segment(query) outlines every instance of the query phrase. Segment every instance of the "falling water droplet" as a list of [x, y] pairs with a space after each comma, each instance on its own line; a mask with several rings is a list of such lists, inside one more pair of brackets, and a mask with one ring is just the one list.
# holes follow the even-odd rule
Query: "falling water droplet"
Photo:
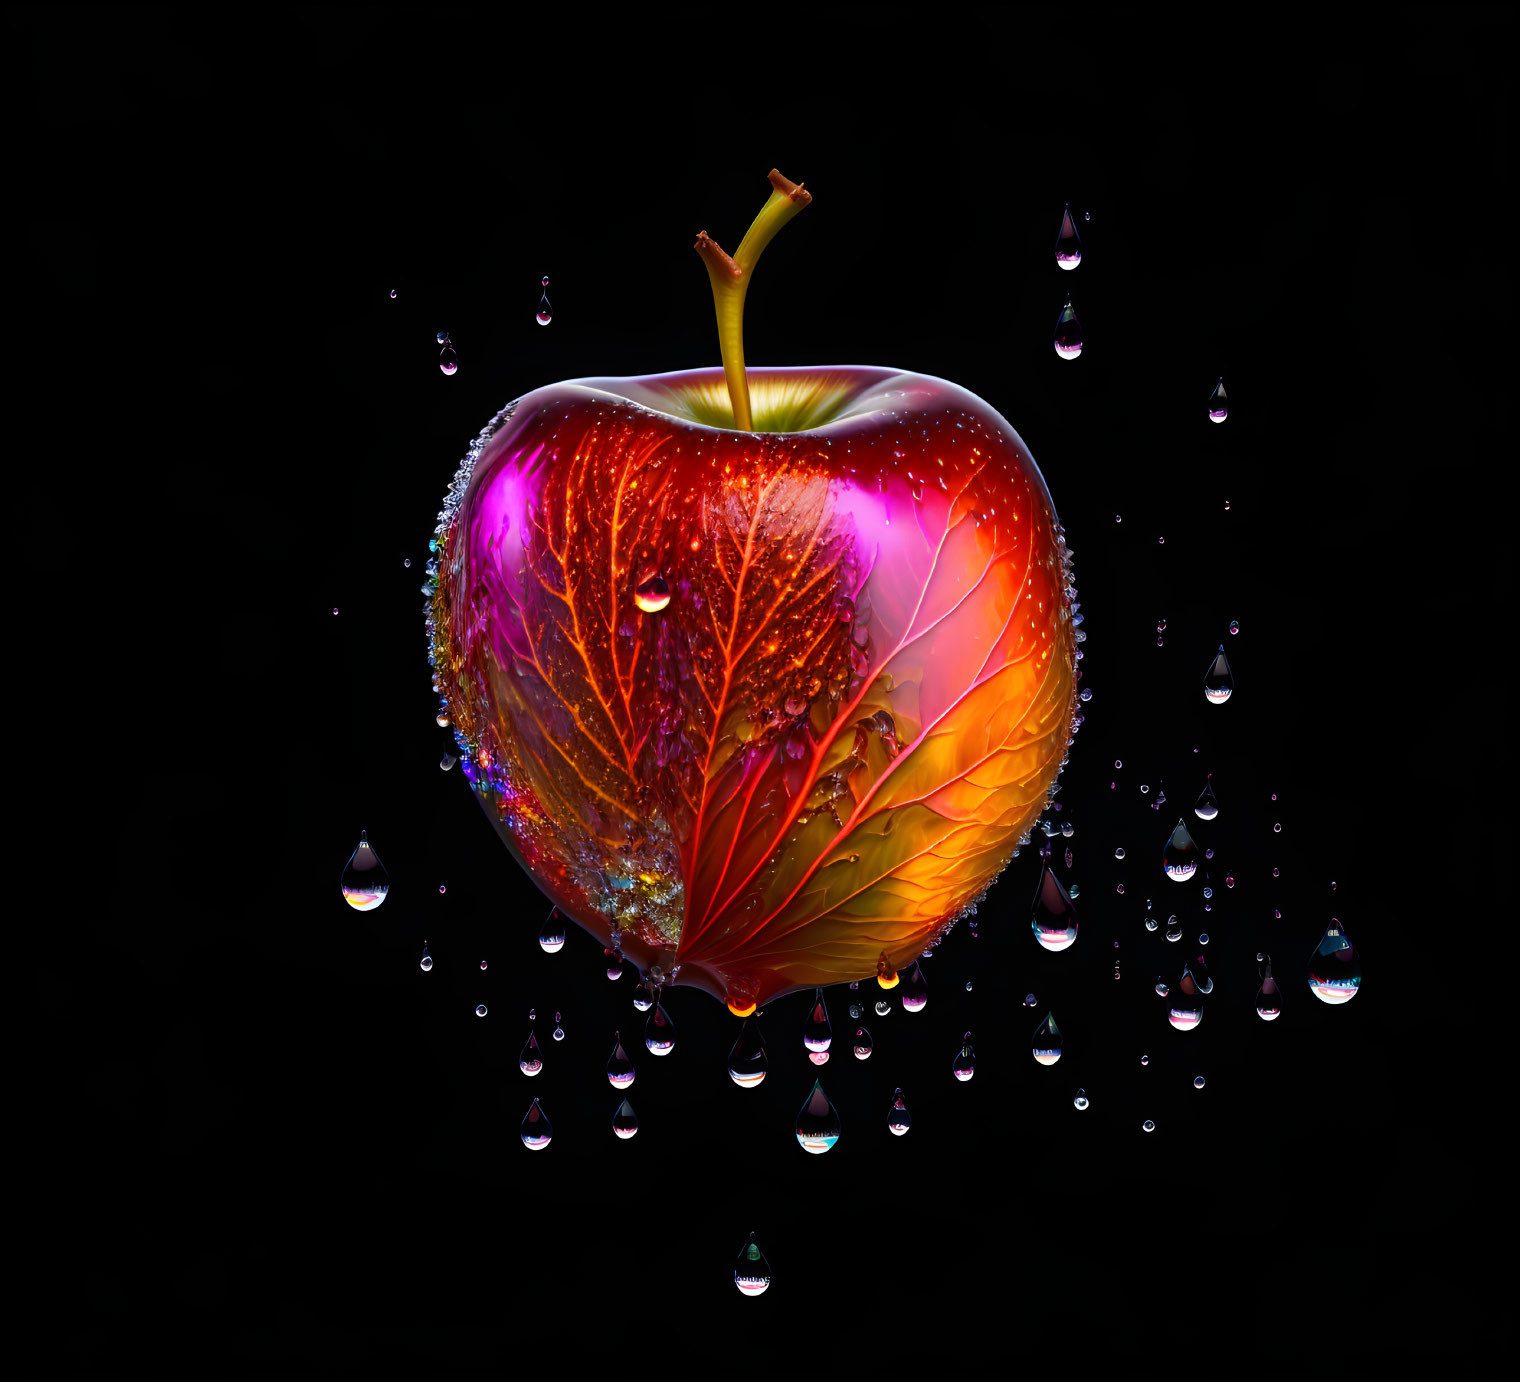
[[670, 588], [664, 577], [656, 572], [640, 583], [636, 589], [634, 599], [638, 608], [645, 613], [658, 613], [670, 603]]
[[540, 1048], [536, 1040], [536, 1036], [532, 1030], [519, 1055], [519, 1067], [524, 1074], [531, 1077], [537, 1075], [544, 1068]]
[[927, 1002], [927, 985], [919, 963], [915, 962], [912, 968], [903, 978], [900, 996], [904, 1010], [910, 1012], [918, 1012], [923, 1010]]
[[822, 1090], [820, 1082], [815, 1080], [813, 1089], [798, 1114], [796, 1136], [804, 1150], [816, 1154], [825, 1153], [833, 1147], [840, 1136], [841, 1126], [838, 1112]]
[[615, 1032], [615, 1043], [606, 1066], [606, 1074], [613, 1088], [621, 1090], [629, 1088], [635, 1079], [635, 1068], [620, 1040], [620, 1032]]
[[912, 1121], [901, 1088], [896, 1088], [894, 1093], [888, 1116], [888, 1126], [893, 1135], [902, 1136], [910, 1129]]
[[397, 299], [397, 291], [394, 287], [390, 291], [389, 295], [391, 299]]
[[879, 1017], [886, 1017], [890, 1012], [892, 1007], [888, 999], [878, 999], [874, 1005], [874, 1010]]
[[752, 1231], [749, 1242], [739, 1253], [734, 1272], [735, 1285], [745, 1296], [757, 1296], [764, 1293], [771, 1283], [771, 1271], [768, 1261], [754, 1241], [755, 1235]]
[[728, 1071], [735, 1084], [743, 1088], [751, 1088], [759, 1085], [766, 1077], [768, 1061], [762, 1034], [755, 1017], [743, 1018], [740, 1031], [730, 1051], [728, 1059]]
[[1077, 937], [1078, 921], [1075, 907], [1071, 895], [1049, 867], [1048, 854], [1037, 887], [1033, 903], [1032, 930], [1039, 945], [1047, 951], [1058, 952], [1069, 948]]
[[452, 345], [446, 345], [440, 353], [439, 362], [439, 369], [447, 376], [452, 376], [457, 372], [458, 366], [457, 355]]
[[543, 1150], [552, 1139], [553, 1131], [551, 1123], [540, 1105], [539, 1101], [535, 1097], [521, 1125], [520, 1134], [523, 1144], [532, 1151]]
[[431, 972], [434, 962], [425, 942], [420, 962], [420, 968], [425, 972]]
[[1229, 624], [1229, 633], [1232, 635], [1238, 635], [1239, 631], [1239, 625], [1238, 621], [1232, 619]]
[[631, 1139], [638, 1132], [638, 1120], [630, 1102], [625, 1098], [615, 1111], [612, 1121], [612, 1128], [616, 1136], [621, 1140]]
[[1222, 423], [1228, 415], [1227, 398], [1221, 375], [1208, 400], [1208, 414], [1211, 422]]
[[971, 1042], [972, 1034], [968, 1030], [964, 1035], [962, 1045], [953, 1059], [952, 1068], [955, 1079], [960, 1082], [968, 1082], [973, 1078], [975, 1066], [975, 1057]]
[[1046, 1016], [1033, 1032], [1033, 1056], [1040, 1065], [1050, 1066], [1059, 1061], [1062, 1051], [1062, 1041], [1060, 1032], [1051, 1012], [1047, 1012]]
[[552, 308], [547, 295], [547, 289], [549, 282], [548, 276], [544, 276], [541, 285], [544, 290], [541, 297], [541, 301], [536, 316], [537, 323], [542, 326], [546, 326], [552, 321]]
[[873, 1047], [869, 1031], [863, 1027], [858, 1027], [854, 1035], [853, 1052], [857, 1059], [862, 1060], [868, 1059], [872, 1053]]
[[1081, 353], [1084, 345], [1081, 325], [1077, 319], [1069, 295], [1058, 318], [1053, 337], [1054, 348], [1059, 357], [1065, 360], [1075, 360]]
[[1212, 788], [1211, 779], [1206, 784], [1195, 805], [1195, 813], [1198, 818], [1205, 821], [1211, 821], [1216, 818], [1219, 813], [1218, 801]]
[[1204, 694], [1211, 704], [1220, 705], [1229, 700], [1233, 692], [1234, 687], [1231, 669], [1221, 644], [1215, 659], [1211, 663], [1204, 681]]
[[1154, 1131], [1156, 1126], [1153, 1120], [1149, 1119], [1146, 1119], [1142, 1126], [1144, 1132], [1149, 1133]]
[[819, 1055], [823, 1055], [826, 1061], [832, 1035], [831, 1026], [824, 1000], [822, 987], [815, 988], [814, 1002], [804, 1027], [803, 1039], [805, 1048], [816, 1065], [825, 1062], [814, 1059]]
[[556, 1012], [556, 1025], [552, 1033], [553, 1040], [558, 1041], [563, 1041], [565, 1037], [565, 1033], [560, 1022], [560, 1014]]
[[1206, 1082], [1204, 1075], [1199, 1075], [1194, 1078], [1193, 1085], [1195, 1089], [1204, 1089]]
[[388, 875], [377, 855], [367, 840], [367, 833], [361, 830], [361, 839], [343, 870], [340, 882], [342, 895], [351, 906], [360, 911], [370, 911], [378, 907], [386, 898], [389, 888]]
[[1325, 1003], [1333, 1005], [1345, 1004], [1357, 995], [1361, 979], [1361, 969], [1354, 946], [1336, 918], [1332, 918], [1323, 936], [1310, 957], [1308, 979], [1311, 992]]
[[539, 945], [546, 954], [557, 954], [563, 947], [566, 939], [566, 924], [557, 908], [552, 908], [540, 932]]
[[486, 1005], [484, 1003], [477, 1005], [475, 1012], [478, 1017], [483, 1017], [487, 1015], [488, 1010]]
[[1214, 986], [1201, 955], [1184, 967], [1184, 969], [1168, 1013], [1169, 1022], [1176, 1030], [1187, 1031], [1195, 1029], [1202, 1020], [1202, 997], [1211, 992]]
[[1056, 262], [1062, 270], [1073, 270], [1078, 266], [1082, 257], [1079, 237], [1073, 223], [1068, 203], [1064, 210], [1055, 250]]
[[455, 766], [458, 760], [454, 755], [446, 753], [441, 756], [439, 767], [443, 771], [449, 771]]
[[1196, 872], [1198, 860], [1198, 847], [1186, 827], [1183, 818], [1179, 819], [1164, 848], [1162, 862], [1165, 875], [1175, 883], [1190, 880]]
[[648, 1012], [653, 1005], [654, 1000], [650, 986], [645, 983], [640, 983], [635, 989], [633, 997], [633, 1005], [638, 1012]]
[[436, 341], [440, 344], [446, 344], [451, 342], [450, 332], [445, 330], [436, 333]]
[[675, 1026], [661, 1003], [655, 1003], [646, 1022], [645, 1043], [648, 1050], [656, 1056], [667, 1056], [674, 1047], [676, 1036]]
[[1074, 1107], [1080, 1111], [1085, 1111], [1089, 1106], [1089, 1100], [1085, 1093], [1085, 1090], [1079, 1088], [1073, 1101]]
[[1259, 977], [1262, 981], [1255, 998], [1255, 1005], [1258, 1016], [1265, 1021], [1275, 1020], [1281, 1012], [1280, 992], [1271, 971], [1270, 955], [1262, 954], [1258, 956]]

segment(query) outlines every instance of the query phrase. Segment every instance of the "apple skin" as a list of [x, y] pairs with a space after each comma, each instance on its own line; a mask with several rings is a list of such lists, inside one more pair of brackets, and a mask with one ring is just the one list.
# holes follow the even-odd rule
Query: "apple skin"
[[883, 368], [847, 366], [748, 371], [756, 432], [733, 431], [721, 369], [568, 381], [527, 393], [484, 431], [459, 471], [440, 517], [429, 621], [434, 671], [472, 784], [509, 849], [560, 910], [651, 978], [705, 988], [739, 1013], [799, 988], [868, 978], [912, 962], [982, 897], [1048, 804], [1074, 728], [1077, 635], [1069, 553], [1045, 483], [1018, 433], [985, 401], [942, 379]]

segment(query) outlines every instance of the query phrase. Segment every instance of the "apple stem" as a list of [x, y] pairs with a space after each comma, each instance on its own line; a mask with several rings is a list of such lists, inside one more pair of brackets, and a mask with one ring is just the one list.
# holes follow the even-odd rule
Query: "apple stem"
[[751, 272], [763, 250], [781, 227], [813, 200], [811, 194], [772, 168], [768, 176], [774, 189], [731, 258], [703, 231], [699, 232], [694, 246], [707, 267], [714, 297], [722, 362], [737, 431], [752, 431], [752, 417], [743, 349], [743, 306]]

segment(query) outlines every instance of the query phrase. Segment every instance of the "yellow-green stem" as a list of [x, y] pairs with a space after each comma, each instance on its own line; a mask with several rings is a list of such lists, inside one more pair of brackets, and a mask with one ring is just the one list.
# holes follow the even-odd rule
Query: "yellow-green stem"
[[774, 189], [731, 258], [703, 231], [698, 233], [695, 247], [707, 266], [714, 298], [722, 362], [733, 411], [735, 430], [753, 431], [751, 409], [743, 349], [743, 305], [752, 270], [766, 246], [782, 226], [812, 201], [811, 194], [773, 169], [768, 176]]

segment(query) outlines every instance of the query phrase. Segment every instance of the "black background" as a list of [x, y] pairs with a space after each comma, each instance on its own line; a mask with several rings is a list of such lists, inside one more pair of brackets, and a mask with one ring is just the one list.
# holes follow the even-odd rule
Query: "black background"
[[[1512, 745], [1502, 649], [1510, 615], [1510, 10], [1388, 7], [1371, 28], [1336, 28], [1324, 10], [774, 8], [743, 22], [711, 12], [9, 7], [5, 23], [11, 203], [9, 528], [24, 563], [13, 587], [14, 974], [24, 1026], [13, 1055], [12, 1140], [31, 1155], [19, 1197], [23, 1371], [159, 1377], [374, 1373], [1037, 1375], [1466, 1372], [1511, 1338], [1480, 1265], [1502, 1207], [1488, 1169], [1506, 1099], [1482, 1013], [1504, 1003]], [[717, 364], [709, 288], [690, 242], [702, 227], [732, 251], [780, 167], [816, 200], [768, 249], [747, 304], [751, 364], [886, 364], [956, 380], [1015, 425], [1040, 463], [1075, 554], [1091, 700], [1061, 787], [1083, 930], [1067, 955], [1039, 953], [1027, 929], [1031, 850], [927, 964], [928, 1009], [867, 1019], [877, 1051], [820, 1072], [845, 1129], [829, 1156], [804, 1156], [790, 1125], [816, 1073], [801, 1053], [802, 994], [767, 1009], [770, 1077], [742, 1092], [722, 1072], [736, 1022], [703, 993], [668, 993], [681, 1041], [662, 1063], [643, 1052], [630, 978], [607, 982], [598, 945], [576, 930], [555, 958], [535, 945], [545, 905], [496, 839], [434, 727], [419, 592], [435, 510], [470, 437], [509, 399], [554, 380]], [[1219, 795], [1211, 912], [1153, 862], [1211, 772]], [[1307, 993], [1303, 962], [1333, 914], [1363, 950], [1364, 993], [1333, 1010]], [[1154, 977], [1174, 982], [1202, 929], [1217, 990], [1196, 1033], [1169, 1030]], [[336, 880], [363, 827], [394, 884], [379, 912], [352, 913]], [[637, 1060], [638, 1137], [617, 1143], [604, 1064], [617, 1027]], [[768, 1295], [741, 1298], [731, 1262], [752, 1229], [775, 1271]], [[1286, 1010], [1270, 1027], [1252, 1014], [1256, 950], [1272, 951]], [[1077, 363], [1057, 360], [1049, 336], [1069, 291], [1089, 341]], [[1049, 1006], [1067, 1038], [1053, 1070], [1030, 1060], [1028, 1033]], [[554, 1144], [530, 1156], [516, 1128], [534, 1094], [554, 1119]], [[1223, 709], [1198, 694], [1220, 641], [1238, 681]], [[534, 1007], [549, 1066], [531, 1085], [514, 1067]], [[1086, 257], [1062, 274], [1051, 250], [1069, 201]], [[1185, 923], [1185, 946], [1142, 929], [1146, 898]], [[975, 1032], [977, 1078], [959, 1086], [948, 1069], [963, 1029]], [[884, 1126], [894, 1084], [916, 1119], [902, 1140]], [[843, 989], [826, 995], [839, 1046], [853, 1030]], [[1203, 404], [1222, 373], [1232, 412], [1211, 427]], [[433, 333], [448, 328], [462, 367], [444, 378]], [[533, 321], [545, 273], [555, 319]]]

